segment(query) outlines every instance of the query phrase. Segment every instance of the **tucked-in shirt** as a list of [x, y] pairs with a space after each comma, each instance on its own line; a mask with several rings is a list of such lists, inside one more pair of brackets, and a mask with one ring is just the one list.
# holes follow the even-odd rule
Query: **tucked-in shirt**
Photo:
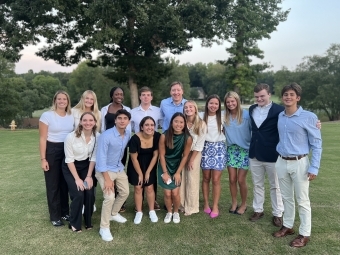
[[280, 140], [277, 146], [277, 151], [281, 156], [288, 157], [292, 157], [300, 155], [309, 154], [310, 150], [312, 150], [311, 163], [308, 172], [317, 175], [320, 164], [322, 149], [322, 143], [321, 134], [320, 130], [316, 126], [317, 121], [317, 117], [314, 113], [307, 111], [303, 110], [301, 105], [296, 112], [292, 116], [288, 116], [283, 112], [279, 114], [278, 125], [279, 136]]
[[160, 105], [161, 115], [163, 119], [162, 128], [163, 132], [167, 130], [169, 127], [171, 118], [176, 112], [180, 112], [183, 113], [183, 110], [184, 104], [187, 100], [183, 98], [181, 102], [180, 103], [176, 105], [173, 101], [172, 97], [170, 97], [162, 100]]
[[202, 126], [200, 128], [200, 133], [198, 136], [197, 134], [193, 132], [193, 128], [192, 126], [189, 130], [189, 132], [193, 140], [191, 148], [191, 151], [196, 151], [201, 152], [203, 149], [206, 136], [207, 132], [207, 127], [205, 122], [203, 121], [201, 122], [203, 123]]
[[[104, 132], [106, 129], [105, 115], [107, 114], [109, 107], [111, 104], [111, 103], [107, 105], [103, 107], [102, 106], [101, 113], [101, 132]], [[122, 105], [122, 108], [129, 112], [131, 112], [131, 109], [128, 107], [124, 105]], [[127, 125], [127, 130], [131, 131], [131, 127], [130, 122], [128, 126]]]
[[124, 171], [124, 166], [121, 161], [123, 157], [125, 149], [127, 145], [130, 138], [131, 132], [126, 129], [124, 133], [124, 137], [119, 133], [116, 127], [107, 130], [101, 134], [98, 140], [98, 143], [96, 159], [96, 171], [100, 172], [104, 172], [108, 171], [115, 172]]
[[[226, 139], [226, 138], [222, 130], [223, 130], [223, 112], [221, 115], [221, 132], [219, 132], [217, 124], [217, 117], [216, 115], [212, 116], [208, 116], [207, 123], [207, 133], [205, 139], [205, 141], [212, 142], [216, 142], [225, 141]], [[205, 113], [201, 112], [199, 114], [202, 119], [204, 119], [204, 114]]]
[[259, 128], [264, 121], [267, 117], [270, 109], [272, 105], [272, 102], [268, 103], [270, 104], [260, 107], [262, 106], [257, 106], [253, 111], [252, 116], [257, 127]]
[[157, 130], [159, 124], [161, 127], [162, 123], [162, 118], [160, 108], [155, 106], [150, 105], [150, 107], [146, 110], [145, 110], [140, 106], [137, 107], [132, 109], [131, 112], [131, 123], [132, 131], [136, 133], [140, 131], [139, 125], [141, 121], [144, 117], [148, 116], [152, 117], [155, 121], [156, 124], [155, 129]]
[[228, 126], [224, 121], [224, 130], [228, 146], [235, 144], [243, 148], [248, 150], [250, 145], [251, 137], [251, 123], [249, 113], [247, 110], [243, 110], [242, 115], [242, 121], [239, 125], [237, 118], [233, 119], [230, 115], [229, 124]]
[[96, 134], [96, 138], [94, 135], [91, 135], [91, 138], [88, 144], [86, 141], [86, 139], [84, 134], [82, 133], [80, 137], [76, 137], [75, 132], [76, 131], [74, 131], [67, 135], [67, 136], [64, 143], [65, 159], [66, 164], [67, 163], [71, 163], [75, 161], [80, 161], [89, 158], [89, 160], [95, 162], [96, 160], [97, 140], [98, 142], [99, 133]]
[[42, 114], [39, 120], [41, 122], [47, 125], [48, 127], [47, 137], [47, 141], [54, 142], [64, 142], [65, 139], [68, 134], [73, 131], [74, 125], [74, 119], [72, 115], [67, 114], [63, 116], [58, 115], [55, 111], [47, 111]]

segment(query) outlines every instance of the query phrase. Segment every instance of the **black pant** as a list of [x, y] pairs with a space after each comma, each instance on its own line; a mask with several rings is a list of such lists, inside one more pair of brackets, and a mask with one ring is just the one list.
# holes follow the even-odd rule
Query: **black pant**
[[47, 199], [49, 212], [51, 221], [56, 221], [61, 219], [61, 217], [69, 214], [69, 204], [68, 189], [67, 184], [62, 173], [62, 163], [65, 157], [64, 152], [64, 143], [54, 143], [47, 141], [46, 152], [46, 159], [49, 165], [49, 170], [44, 172], [46, 187]]
[[[86, 227], [92, 227], [92, 220], [91, 220], [93, 212], [94, 198], [94, 187], [88, 190], [83, 190], [85, 191], [78, 190], [76, 185], [75, 180], [67, 165], [64, 160], [63, 167], [63, 173], [67, 183], [69, 190], [71, 201], [71, 207], [70, 205], [71, 211], [70, 218], [69, 222], [75, 229], [80, 230], [82, 221], [82, 208], [84, 204], [84, 219]], [[85, 180], [88, 172], [89, 163], [88, 159], [81, 161], [76, 161], [74, 162], [78, 175], [80, 179]]]

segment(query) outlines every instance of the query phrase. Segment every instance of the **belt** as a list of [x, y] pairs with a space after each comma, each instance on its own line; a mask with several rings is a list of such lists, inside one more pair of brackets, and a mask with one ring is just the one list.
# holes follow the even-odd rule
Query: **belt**
[[282, 159], [287, 160], [299, 160], [304, 157], [308, 155], [306, 154], [302, 154], [304, 155], [299, 155], [292, 157], [286, 157], [279, 155]]

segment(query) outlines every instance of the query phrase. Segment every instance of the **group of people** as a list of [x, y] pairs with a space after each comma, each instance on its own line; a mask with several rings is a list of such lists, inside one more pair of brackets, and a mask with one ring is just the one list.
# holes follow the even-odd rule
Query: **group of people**
[[[309, 182], [316, 177], [320, 165], [321, 153], [320, 125], [315, 114], [304, 110], [297, 104], [301, 97], [301, 87], [294, 83], [285, 86], [281, 92], [283, 106], [273, 103], [270, 99], [270, 87], [266, 84], [255, 85], [254, 94], [256, 103], [247, 110], [242, 109], [240, 97], [235, 91], [227, 92], [223, 101], [225, 108], [222, 112], [222, 102], [218, 95], [210, 95], [206, 101], [204, 112], [199, 112], [195, 101], [183, 99], [183, 85], [177, 81], [170, 85], [170, 97], [161, 101], [160, 108], [151, 104], [153, 98], [151, 89], [145, 86], [140, 89], [140, 105], [133, 109], [123, 105], [124, 93], [123, 88], [115, 87], [110, 91], [110, 103], [99, 111], [94, 91], [85, 91], [77, 105], [71, 109], [69, 95], [63, 91], [58, 91], [54, 96], [52, 109], [41, 116], [39, 124], [41, 165], [45, 175], [48, 205], [51, 223], [55, 226], [64, 226], [63, 220], [69, 221], [69, 228], [75, 232], [81, 232], [82, 212], [86, 229], [93, 228], [91, 218], [94, 208], [96, 181], [102, 187], [104, 199], [102, 206], [100, 228], [99, 232], [104, 242], [113, 240], [110, 228], [110, 221], [124, 223], [128, 220], [120, 214], [129, 195], [129, 182], [134, 188], [135, 215], [134, 224], [140, 224], [143, 217], [143, 201], [145, 192], [151, 222], [158, 222], [158, 217], [155, 211], [160, 208], [156, 200], [158, 184], [164, 191], [164, 207], [167, 211], [163, 223], [180, 223], [180, 212], [187, 216], [199, 212], [200, 172], [202, 168], [203, 211], [212, 218], [218, 217], [220, 213], [218, 205], [221, 193], [221, 177], [224, 169], [228, 168], [231, 199], [229, 213], [242, 216], [247, 210], [247, 173], [250, 169], [254, 186], [253, 195], [253, 213], [249, 220], [255, 222], [263, 217], [264, 191], [265, 172], [269, 180], [273, 219], [273, 224], [281, 229], [272, 235], [279, 237], [294, 234], [293, 228], [295, 212], [294, 192], [296, 195], [301, 223], [298, 236], [289, 244], [294, 247], [304, 247], [309, 240], [311, 229], [311, 212], [309, 198]], [[239, 189], [241, 200], [241, 204], [236, 200]], [[307, 158], [312, 149], [311, 165]], [[68, 193], [71, 199], [70, 212], [68, 202]], [[124, 171], [128, 153], [127, 172]], [[162, 135], [158, 131], [158, 127], [162, 127]], [[210, 190], [213, 195], [210, 202]]]

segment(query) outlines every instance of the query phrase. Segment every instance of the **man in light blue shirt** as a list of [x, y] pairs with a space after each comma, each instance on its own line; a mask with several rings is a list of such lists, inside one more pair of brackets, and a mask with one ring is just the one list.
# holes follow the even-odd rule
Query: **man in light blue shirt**
[[[298, 84], [293, 83], [284, 87], [281, 93], [283, 103], [285, 107], [284, 112], [280, 113], [278, 122], [279, 140], [277, 147], [277, 151], [279, 155], [275, 166], [277, 171], [284, 207], [283, 224], [281, 229], [273, 234], [275, 238], [294, 234], [293, 228], [295, 216], [295, 205], [294, 192], [296, 197], [300, 219], [299, 235], [289, 245], [293, 247], [303, 247], [308, 243], [311, 232], [311, 209], [309, 197], [309, 182], [315, 179], [319, 169], [320, 165], [322, 146], [321, 132], [316, 126], [318, 120], [316, 115], [311, 112], [302, 109], [302, 107], [297, 105], [300, 100], [302, 89]], [[308, 155], [312, 150], [311, 163], [309, 162]]]
[[[116, 221], [120, 223], [125, 223], [127, 220], [118, 213], [121, 207], [126, 200], [129, 194], [129, 188], [127, 176], [124, 170], [124, 166], [121, 161], [124, 154], [124, 150], [130, 138], [131, 132], [126, 129], [130, 122], [131, 116], [129, 112], [124, 109], [116, 111], [115, 120], [115, 125], [113, 128], [109, 129], [102, 133], [98, 140], [96, 159], [96, 177], [103, 191], [104, 200], [102, 207], [100, 229], [99, 233], [104, 241], [112, 241], [113, 239], [110, 230], [110, 220]], [[119, 193], [115, 198], [114, 187], [115, 184]]]
[[184, 94], [182, 82], [176, 81], [170, 85], [170, 93], [171, 97], [162, 100], [160, 105], [161, 115], [163, 119], [162, 130], [163, 132], [167, 130], [169, 128], [170, 122], [171, 119], [174, 113], [179, 112], [183, 113], [183, 109], [185, 101], [187, 100], [183, 98], [183, 92]]

